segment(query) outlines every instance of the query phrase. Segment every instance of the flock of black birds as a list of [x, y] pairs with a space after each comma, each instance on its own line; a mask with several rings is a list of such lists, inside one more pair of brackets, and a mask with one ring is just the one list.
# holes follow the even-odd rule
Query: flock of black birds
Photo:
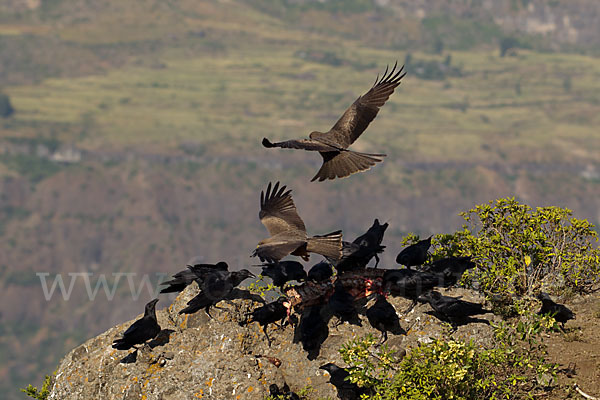
[[[178, 314], [191, 314], [203, 309], [211, 319], [210, 308], [218, 308], [218, 302], [242, 298], [260, 301], [263, 305], [253, 310], [240, 325], [256, 322], [261, 326], [269, 346], [273, 343], [268, 331], [269, 324], [292, 324], [295, 328], [293, 341], [301, 343], [309, 359], [315, 359], [329, 333], [328, 320], [335, 316], [338, 325], [346, 322], [362, 326], [360, 313], [364, 314], [370, 325], [381, 333], [380, 345], [387, 340], [388, 333], [404, 334], [397, 311], [387, 298], [392, 295], [412, 300], [412, 305], [402, 313], [410, 312], [418, 302], [430, 304], [433, 315], [455, 328], [466, 323], [484, 321], [472, 317], [490, 312], [478, 304], [440, 294], [434, 289], [455, 286], [466, 271], [477, 266], [469, 257], [448, 257], [428, 263], [432, 236], [404, 248], [396, 257], [396, 262], [404, 268], [378, 269], [379, 257], [386, 247], [381, 244], [389, 223], [381, 224], [377, 218], [367, 232], [351, 242], [343, 241], [341, 230], [322, 235], [309, 236], [293, 201], [290, 190], [278, 182], [261, 192], [259, 218], [271, 236], [260, 241], [252, 254], [261, 260], [261, 277], [269, 277], [282, 294], [277, 300], [266, 304], [263, 298], [237, 287], [245, 280], [257, 276], [248, 270], [230, 271], [227, 263], [222, 261], [215, 264], [190, 262], [185, 270], [176, 273], [171, 280], [163, 283], [162, 293], [180, 292], [196, 281], [199, 291]], [[327, 133], [312, 132], [309, 139], [273, 143], [263, 138], [263, 146], [301, 149], [320, 152], [324, 163], [312, 181], [345, 177], [368, 169], [386, 155], [359, 153], [347, 149], [367, 127], [404, 77], [403, 69], [392, 68], [386, 71], [367, 93], [357, 99]], [[128, 350], [155, 338], [161, 330], [156, 317], [155, 308], [158, 298], [146, 304], [144, 316], [132, 324], [111, 347], [120, 350]], [[330, 374], [330, 381], [338, 390], [341, 399], [358, 399], [362, 389], [346, 380], [349, 372], [331, 363], [320, 366]], [[556, 304], [547, 296], [543, 296], [541, 313], [550, 313], [561, 323], [573, 318], [573, 313], [564, 306]], [[309, 261], [310, 253], [320, 254], [325, 258], [307, 271], [299, 261], [281, 259], [290, 255]], [[299, 397], [285, 387], [281, 389], [271, 384], [269, 393], [294, 399]], [[375, 300], [369, 308], [357, 308], [356, 304], [359, 299]], [[374, 268], [366, 266], [375, 258]], [[300, 313], [299, 323], [295, 317], [294, 312]]]

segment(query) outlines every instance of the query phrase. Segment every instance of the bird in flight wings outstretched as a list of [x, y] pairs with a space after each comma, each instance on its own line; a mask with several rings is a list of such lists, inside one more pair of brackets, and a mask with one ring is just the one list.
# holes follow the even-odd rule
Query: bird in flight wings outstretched
[[305, 226], [297, 211], [291, 196], [291, 190], [286, 190], [286, 186], [280, 186], [279, 181], [273, 186], [269, 183], [266, 192], [261, 191], [260, 209], [259, 216], [260, 220], [270, 233], [271, 237], [260, 241], [252, 256], [258, 256], [262, 261], [275, 262], [290, 254], [302, 257], [304, 260], [308, 260], [310, 252], [317, 253], [335, 259], [340, 259], [342, 252], [342, 231], [337, 231], [321, 236], [308, 237]]
[[262, 140], [263, 146], [269, 148], [275, 147], [299, 149], [310, 151], [318, 151], [323, 158], [323, 163], [320, 169], [311, 181], [331, 179], [347, 177], [352, 174], [370, 169], [376, 163], [381, 161], [385, 154], [372, 154], [355, 152], [347, 148], [356, 141], [376, 116], [379, 110], [383, 106], [405, 75], [402, 67], [397, 70], [397, 62], [392, 69], [387, 68], [381, 78], [378, 76], [373, 86], [367, 93], [360, 97], [348, 108], [337, 122], [329, 131], [324, 133], [315, 131], [310, 134], [308, 139], [291, 140], [273, 143], [266, 138]]

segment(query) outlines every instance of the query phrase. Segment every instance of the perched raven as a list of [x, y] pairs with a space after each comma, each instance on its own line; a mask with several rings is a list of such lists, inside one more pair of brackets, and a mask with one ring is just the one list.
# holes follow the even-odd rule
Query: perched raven
[[286, 190], [286, 186], [279, 187], [279, 181], [273, 186], [269, 183], [266, 192], [261, 191], [259, 218], [271, 236], [259, 242], [252, 256], [258, 256], [261, 261], [274, 262], [278, 261], [290, 254], [302, 257], [306, 262], [309, 258], [309, 253], [317, 253], [327, 257], [338, 259], [342, 256], [342, 231], [336, 231], [325, 235], [308, 237], [304, 223], [298, 214], [296, 207], [292, 199], [291, 190]]
[[264, 264], [261, 274], [269, 277], [273, 280], [273, 284], [281, 288], [288, 282], [293, 280], [302, 281], [307, 278], [307, 274], [302, 264], [296, 261], [280, 261], [273, 263], [268, 263]]
[[243, 270], [230, 272], [224, 271], [216, 271], [208, 276], [203, 282], [199, 293], [187, 303], [187, 307], [178, 312], [181, 314], [189, 314], [194, 313], [203, 308], [208, 316], [212, 318], [209, 311], [211, 307], [216, 306], [217, 303], [228, 298], [233, 289], [237, 286], [244, 280], [251, 277], [256, 278], [254, 274], [244, 268]]
[[379, 345], [383, 344], [387, 339], [387, 331], [397, 334], [405, 333], [404, 332], [400, 325], [398, 316], [395, 309], [387, 300], [384, 295], [379, 295], [376, 302], [366, 311], [366, 315], [371, 326], [380, 331], [382, 335]]
[[381, 224], [377, 218], [373, 224], [366, 233], [355, 239], [352, 243], [346, 242], [342, 242], [342, 258], [338, 261], [334, 260], [330, 260], [338, 272], [364, 269], [374, 256], [376, 261], [375, 267], [377, 267], [379, 260], [378, 254], [383, 252], [385, 246], [380, 246], [389, 223]]
[[323, 181], [327, 179], [343, 178], [355, 173], [367, 170], [382, 160], [385, 154], [376, 154], [360, 153], [347, 149], [365, 130], [394, 91], [405, 74], [402, 74], [403, 67], [396, 71], [397, 62], [392, 69], [387, 68], [381, 78], [378, 77], [373, 86], [367, 93], [360, 97], [350, 106], [336, 123], [329, 131], [324, 133], [315, 131], [310, 134], [308, 139], [291, 140], [273, 143], [266, 138], [262, 140], [263, 146], [269, 148], [277, 147], [318, 151], [323, 158], [323, 163], [320, 169], [311, 181]]
[[354, 305], [354, 297], [348, 292], [344, 288], [340, 281], [336, 281], [334, 293], [329, 297], [328, 306], [334, 316], [335, 316], [339, 319], [338, 325], [343, 323], [345, 320], [354, 325], [362, 326], [358, 313]]
[[440, 277], [435, 274], [407, 269], [400, 269], [396, 270], [386, 270], [383, 276], [383, 291], [395, 296], [400, 296], [414, 301], [409, 308], [404, 313], [410, 311], [416, 304], [417, 298], [422, 294], [430, 291], [435, 287], [440, 284]]
[[252, 311], [248, 320], [241, 324], [242, 326], [253, 322], [258, 322], [263, 329], [263, 331], [267, 339], [269, 347], [271, 346], [271, 341], [268, 335], [267, 330], [268, 324], [275, 323], [284, 319], [287, 315], [287, 309], [284, 304], [288, 300], [282, 296], [277, 300], [260, 307], [259, 307]]
[[140, 319], [136, 321], [123, 333], [123, 337], [120, 339], [114, 340], [112, 347], [119, 350], [128, 350], [138, 344], [142, 344], [156, 337], [161, 330], [156, 317], [155, 306], [159, 299], [154, 299], [145, 305], [145, 309], [144, 316]]
[[476, 265], [469, 256], [464, 257], [450, 257], [438, 260], [428, 265], [423, 266], [423, 271], [437, 274], [440, 278], [440, 283], [437, 287], [450, 287], [458, 283], [465, 271], [476, 267]]
[[414, 244], [407, 247], [401, 251], [398, 255], [396, 259], [396, 263], [408, 267], [422, 265], [427, 259], [428, 251], [431, 244], [432, 235], [428, 239], [421, 240]]
[[368, 391], [364, 388], [359, 387], [357, 384], [353, 383], [348, 380], [349, 374], [346, 370], [332, 363], [328, 363], [318, 367], [328, 372], [330, 376], [330, 383], [335, 386], [338, 393], [338, 398], [342, 400], [359, 400], [363, 394], [368, 394]]
[[549, 296], [548, 294], [543, 292], [538, 295], [538, 299], [542, 301], [542, 306], [537, 315], [543, 315], [548, 314], [553, 317], [556, 321], [561, 323], [564, 330], [564, 325], [567, 321], [575, 318], [575, 314], [568, 308], [564, 305], [555, 303]]
[[471, 316], [485, 314], [492, 311], [484, 309], [481, 304], [466, 301], [456, 298], [442, 295], [438, 292], [432, 290], [431, 292], [421, 295], [419, 300], [428, 302], [434, 311], [436, 316], [443, 321], [448, 322], [455, 328], [460, 325], [463, 325], [470, 322], [483, 322], [484, 320], [470, 318]]
[[333, 271], [332, 267], [329, 263], [325, 261], [321, 261], [313, 266], [309, 271], [307, 276], [307, 280], [318, 282], [323, 282], [329, 280], [333, 275]]
[[326, 322], [321, 315], [321, 305], [315, 305], [303, 311], [298, 327], [300, 335], [300, 340], [304, 350], [308, 352], [308, 358], [311, 360], [315, 359], [318, 355], [321, 345], [325, 340], [329, 334], [329, 330]]
[[222, 261], [215, 264], [199, 264], [187, 265], [187, 269], [174, 274], [172, 280], [161, 283], [161, 285], [168, 285], [168, 287], [162, 289], [160, 293], [180, 292], [186, 287], [194, 281], [197, 281], [200, 287], [204, 278], [215, 271], [228, 271], [228, 264]]

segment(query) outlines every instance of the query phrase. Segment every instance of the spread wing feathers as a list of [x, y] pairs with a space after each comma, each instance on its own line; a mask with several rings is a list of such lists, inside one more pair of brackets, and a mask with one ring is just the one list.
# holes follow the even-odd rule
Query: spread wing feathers
[[296, 208], [291, 196], [291, 190], [287, 190], [285, 185], [280, 188], [278, 181], [272, 189], [270, 182], [268, 185], [266, 194], [261, 190], [261, 209], [259, 213], [260, 220], [272, 236], [282, 232], [289, 231], [302, 232], [305, 236], [306, 232], [305, 225], [299, 216]]
[[342, 258], [342, 231], [338, 230], [329, 234], [308, 238], [307, 243], [307, 251], [320, 254], [326, 257], [331, 258], [336, 260]]
[[367, 93], [360, 97], [350, 106], [336, 123], [330, 131], [322, 137], [327, 141], [332, 141], [345, 148], [354, 142], [364, 131], [376, 116], [379, 110], [389, 98], [405, 75], [403, 66], [398, 70], [396, 70], [397, 62], [391, 70], [387, 67], [380, 80], [378, 76], [373, 86]]
[[277, 262], [300, 247], [306, 244], [306, 240], [283, 240], [281, 241], [275, 241], [259, 245], [253, 252], [252, 256], [258, 256], [262, 262]]
[[295, 149], [301, 149], [309, 151], [331, 151], [335, 149], [335, 148], [322, 142], [316, 140], [308, 139], [291, 140], [280, 142], [271, 143], [268, 138], [263, 138], [262, 143], [263, 146], [269, 148], [277, 147]]
[[364, 171], [369, 169], [377, 163], [383, 161], [379, 158], [385, 156], [385, 154], [372, 154], [360, 153], [346, 150], [339, 152], [324, 152], [320, 153], [323, 158], [323, 163], [320, 169], [311, 181], [317, 180], [322, 181], [329, 179], [342, 178], [358, 172]]

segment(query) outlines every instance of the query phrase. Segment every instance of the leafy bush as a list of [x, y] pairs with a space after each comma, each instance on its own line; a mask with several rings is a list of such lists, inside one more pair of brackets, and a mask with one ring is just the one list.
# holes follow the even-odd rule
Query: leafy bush
[[433, 254], [433, 258], [441, 258], [448, 255], [470, 255], [478, 267], [465, 276], [465, 280], [480, 288], [485, 294], [516, 295], [533, 295], [541, 289], [563, 294], [573, 291], [580, 292], [587, 292], [597, 283], [600, 270], [600, 250], [592, 245], [598, 238], [593, 225], [586, 220], [572, 218], [570, 209], [555, 207], [539, 207], [535, 209], [520, 203], [513, 198], [505, 198], [481, 205], [461, 214], [471, 226], [463, 225], [463, 230], [451, 235], [438, 235], [433, 242], [437, 247]]
[[47, 375], [46, 376], [41, 389], [39, 390], [35, 387], [30, 384], [25, 388], [20, 390], [28, 396], [40, 400], [46, 400], [50, 393], [50, 389], [52, 385], [52, 380], [51, 376]]
[[546, 347], [539, 339], [544, 328], [539, 318], [528, 318], [514, 325], [502, 324], [495, 327], [495, 337], [493, 345], [489, 348], [482, 348], [471, 341], [449, 340], [437, 339], [408, 350], [406, 356], [400, 361], [396, 360], [394, 354], [385, 347], [374, 353], [370, 350], [377, 340], [371, 336], [353, 340], [344, 346], [340, 351], [344, 360], [349, 366], [350, 381], [360, 386], [371, 389], [374, 394], [369, 399], [386, 400], [476, 399], [491, 399], [509, 398], [514, 399], [529, 398], [536, 391], [545, 389], [553, 380], [556, 370], [556, 365], [547, 363], [544, 357]]

